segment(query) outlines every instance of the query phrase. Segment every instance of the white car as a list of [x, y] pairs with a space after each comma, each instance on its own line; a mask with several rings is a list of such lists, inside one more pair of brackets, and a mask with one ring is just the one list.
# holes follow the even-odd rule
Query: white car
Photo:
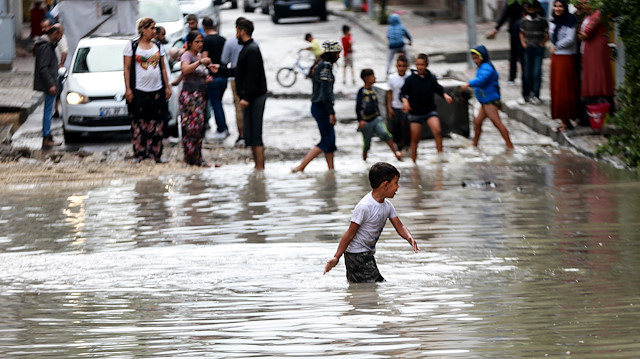
[[198, 18], [199, 24], [201, 24], [204, 17], [210, 17], [214, 23], [217, 27], [217, 31], [220, 32], [220, 14], [217, 4], [216, 6], [212, 0], [177, 0], [182, 13], [185, 17], [190, 14], [195, 14]]
[[140, 17], [148, 17], [156, 21], [156, 26], [161, 26], [165, 28], [166, 32], [167, 47], [175, 46], [176, 42], [181, 42], [187, 33], [184, 17], [180, 6], [177, 0], [140, 0], [139, 3], [140, 8], [139, 11]]
[[[123, 51], [127, 42], [131, 40], [134, 35], [125, 35], [117, 36], [95, 36], [84, 38], [80, 40], [73, 56], [70, 69], [65, 73], [65, 80], [61, 95], [63, 127], [65, 142], [73, 142], [79, 140], [82, 133], [94, 133], [130, 130], [131, 124], [126, 103], [124, 97], [125, 89], [123, 71]], [[175, 134], [179, 123], [178, 88], [173, 86], [169, 107], [170, 117], [168, 133]], [[179, 72], [172, 72], [165, 55], [165, 65], [168, 71], [169, 82], [178, 76]]]

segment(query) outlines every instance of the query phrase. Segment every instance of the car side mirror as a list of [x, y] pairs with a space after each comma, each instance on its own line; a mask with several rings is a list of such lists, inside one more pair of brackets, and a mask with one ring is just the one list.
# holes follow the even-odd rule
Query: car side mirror
[[172, 74], [173, 73], [180, 72], [181, 70], [181, 62], [178, 62], [174, 63], [171, 69]]
[[58, 70], [58, 76], [61, 77], [65, 77], [67, 73], [67, 69], [64, 67], [60, 67]]

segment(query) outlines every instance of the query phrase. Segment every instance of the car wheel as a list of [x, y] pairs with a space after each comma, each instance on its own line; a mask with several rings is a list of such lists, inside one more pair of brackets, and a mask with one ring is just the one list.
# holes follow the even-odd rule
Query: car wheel
[[271, 15], [271, 19], [274, 24], [278, 24], [279, 18], [275, 13]]
[[237, 9], [238, 7], [238, 5], [237, 0], [233, 0], [235, 1], [231, 1], [231, 9]]
[[261, 9], [261, 13], [267, 15], [269, 14], [269, 8], [267, 7], [262, 7]]
[[326, 9], [322, 11], [320, 15], [320, 20], [324, 22], [328, 21], [327, 20], [327, 13]]
[[80, 141], [82, 133], [80, 132], [73, 132], [67, 131], [63, 129], [63, 133], [65, 144], [81, 142]]

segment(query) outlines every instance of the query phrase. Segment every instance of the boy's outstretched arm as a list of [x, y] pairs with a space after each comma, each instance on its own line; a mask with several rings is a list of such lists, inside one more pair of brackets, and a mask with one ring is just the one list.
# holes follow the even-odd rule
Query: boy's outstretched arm
[[340, 242], [337, 250], [333, 258], [328, 261], [325, 267], [324, 274], [325, 274], [338, 264], [339, 259], [346, 250], [348, 246], [353, 239], [359, 227], [358, 223], [350, 222], [350, 226], [344, 234]]
[[401, 237], [407, 240], [412, 247], [415, 253], [416, 251], [416, 253], [421, 250], [419, 249], [417, 243], [408, 229], [401, 221], [399, 217], [395, 217], [390, 219], [390, 220], [396, 231]]

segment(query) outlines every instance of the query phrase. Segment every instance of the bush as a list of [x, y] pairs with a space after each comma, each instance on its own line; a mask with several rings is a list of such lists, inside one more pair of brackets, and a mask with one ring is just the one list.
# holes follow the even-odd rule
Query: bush
[[615, 115], [611, 117], [610, 122], [618, 128], [615, 135], [611, 135], [608, 139], [608, 143], [599, 148], [598, 153], [607, 153], [617, 155], [622, 155], [628, 166], [637, 167], [640, 163], [640, 97], [637, 93], [640, 87], [640, 7], [637, 0], [591, 0], [592, 6], [601, 10], [604, 16], [611, 18], [618, 26], [620, 37], [625, 46], [625, 77], [622, 85], [617, 92], [617, 99], [618, 109]]

